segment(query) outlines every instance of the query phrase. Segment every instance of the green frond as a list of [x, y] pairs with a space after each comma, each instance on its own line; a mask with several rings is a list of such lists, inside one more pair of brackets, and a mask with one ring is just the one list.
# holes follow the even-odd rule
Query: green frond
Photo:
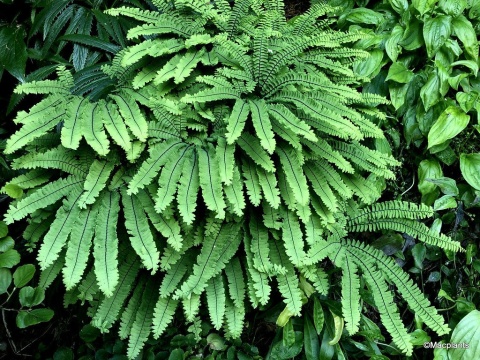
[[230, 185], [232, 182], [233, 175], [235, 164], [235, 160], [234, 155], [235, 147], [231, 145], [228, 145], [225, 138], [222, 137], [217, 140], [216, 155], [216, 159], [218, 163], [221, 181], [226, 185]]
[[304, 250], [303, 235], [298, 218], [295, 214], [291, 211], [286, 210], [283, 221], [282, 228], [282, 239], [284, 243], [286, 253], [289, 258], [291, 263], [296, 266], [300, 266], [303, 262], [306, 255]]
[[261, 304], [266, 305], [269, 300], [271, 291], [271, 287], [268, 281], [268, 277], [266, 273], [258, 271], [254, 266], [253, 261], [253, 254], [251, 250], [252, 246], [251, 240], [248, 234], [246, 233], [243, 240], [247, 261], [247, 266], [248, 284], [254, 289], [253, 293], [249, 292], [251, 302], [255, 305], [257, 301]]
[[15, 88], [14, 93], [19, 94], [57, 94], [65, 96], [70, 94], [69, 88], [64, 84], [57, 80], [42, 80], [40, 81], [34, 81], [26, 83], [21, 84]]
[[233, 169], [233, 175], [232, 180], [230, 185], [225, 185], [224, 188], [225, 196], [228, 203], [231, 207], [233, 213], [237, 214], [238, 216], [242, 216], [246, 205], [245, 199], [243, 191], [243, 181], [242, 181], [239, 169], [236, 165]]
[[[205, 47], [198, 51], [195, 47], [191, 49], [187, 50], [187, 52], [178, 60], [175, 71], [173, 75], [175, 84], [181, 84], [192, 72], [195, 68], [197, 64], [201, 61], [203, 56], [205, 53]], [[206, 100], [203, 97], [203, 101], [212, 101], [210, 100]]]
[[356, 264], [347, 256], [344, 260], [342, 266], [342, 301], [342, 313], [345, 320], [345, 327], [351, 337], [358, 332], [360, 323], [361, 314], [360, 312], [361, 308], [360, 295], [359, 291], [360, 287], [360, 279], [357, 270]]
[[310, 182], [312, 188], [329, 210], [333, 212], [336, 212], [338, 205], [338, 201], [336, 195], [332, 191], [325, 176], [315, 168], [311, 162], [307, 162], [304, 168], [305, 174]]
[[131, 196], [127, 195], [125, 190], [122, 190], [122, 201], [125, 220], [125, 226], [130, 237], [130, 243], [133, 248], [142, 261], [146, 269], [151, 270], [152, 275], [158, 270], [159, 256], [159, 252], [157, 248], [149, 225], [148, 220], [140, 200], [134, 195]]
[[187, 157], [191, 158], [195, 156], [193, 148], [190, 146], [188, 147], [183, 147], [176, 158], [172, 158], [169, 162], [167, 162], [161, 171], [158, 182], [159, 187], [156, 195], [155, 204], [156, 202], [155, 209], [158, 213], [162, 213], [171, 203], [174, 199], [174, 196], [177, 191], [178, 183], [183, 171], [183, 165]]
[[209, 315], [212, 324], [217, 331], [222, 327], [225, 313], [226, 305], [225, 306], [226, 298], [225, 287], [222, 274], [220, 274], [209, 280], [208, 284], [206, 288], [206, 298]]
[[87, 205], [93, 204], [98, 196], [105, 186], [110, 177], [111, 172], [112, 172], [115, 165], [113, 162], [109, 162], [104, 160], [94, 160], [90, 167], [89, 172], [85, 180], [84, 187], [84, 191], [81, 196], [78, 205], [80, 208], [85, 209]]
[[229, 297], [232, 300], [235, 307], [244, 308], [245, 286], [242, 268], [239, 259], [235, 256], [226, 266], [224, 271], [228, 281]]
[[103, 123], [102, 121], [99, 121], [99, 116], [101, 119], [102, 113], [98, 114], [103, 110], [98, 105], [98, 103], [86, 103], [81, 111], [82, 111], [80, 127], [82, 133], [86, 141], [99, 155], [103, 156], [108, 154], [110, 150], [109, 147], [110, 143], [104, 130]]
[[[222, 224], [221, 228], [216, 236], [209, 236], [205, 237], [201, 251], [197, 258], [197, 262], [193, 268], [193, 272], [183, 283], [180, 288], [175, 294], [175, 299], [182, 295], [183, 299], [193, 293], [197, 294], [201, 294], [204, 290], [208, 281], [215, 276], [224, 268], [226, 263], [231, 259], [239, 246], [241, 233], [239, 224]], [[211, 266], [215, 263], [215, 267]]]
[[5, 221], [7, 225], [22, 219], [37, 210], [48, 206], [68, 195], [73, 191], [78, 191], [81, 185], [82, 180], [74, 176], [69, 176], [69, 177], [51, 182], [36, 190], [32, 193], [19, 201], [15, 205], [11, 204], [5, 216]]
[[48, 132], [63, 120], [65, 113], [63, 109], [55, 108], [49, 115], [23, 125], [22, 128], [15, 132], [7, 141], [4, 153], [6, 154], [10, 154], [18, 150]]
[[200, 186], [198, 158], [196, 151], [192, 151], [192, 156], [188, 156], [184, 162], [182, 173], [179, 184], [177, 195], [178, 210], [183, 220], [187, 225], [191, 225], [195, 219], [195, 213], [198, 190]]
[[173, 316], [175, 312], [179, 302], [169, 297], [165, 299], [165, 298], [160, 297], [155, 307], [154, 313], [152, 330], [153, 336], [156, 339], [165, 331], [170, 324], [173, 319]]
[[[187, 271], [190, 267], [191, 257], [189, 256], [182, 256], [166, 273], [162, 281], [160, 288], [160, 298], [168, 298], [177, 288]], [[208, 287], [207, 289], [207, 297], [208, 295]]]
[[444, 319], [430, 303], [418, 287], [409, 277], [407, 273], [402, 270], [395, 262], [392, 258], [385, 256], [382, 252], [367, 245], [363, 245], [356, 241], [347, 243], [349, 251], [354, 252], [357, 257], [361, 257], [364, 261], [372, 266], [375, 266], [384, 273], [391, 283], [395, 285], [398, 291], [407, 302], [412, 311], [424, 321], [427, 326], [440, 335], [448, 334], [450, 330]]
[[34, 169], [38, 168], [47, 169], [57, 169], [69, 174], [73, 175], [79, 178], [83, 178], [87, 176], [89, 167], [85, 162], [79, 160], [75, 157], [75, 153], [60, 146], [59, 147], [40, 153], [30, 153], [14, 160], [11, 167], [16, 170], [23, 169]]
[[288, 184], [292, 191], [296, 201], [301, 205], [307, 205], [309, 200], [309, 191], [306, 178], [302, 168], [304, 161], [300, 152], [288, 149], [277, 147], [276, 152], [279, 156], [280, 161]]
[[139, 169], [130, 181], [128, 187], [127, 195], [136, 194], [141, 189], [152, 182], [157, 175], [160, 168], [168, 162], [171, 155], [187, 145], [178, 139], [172, 139], [170, 140], [153, 145], [149, 150], [149, 158], [143, 162]]
[[226, 301], [226, 305], [225, 320], [227, 331], [227, 336], [234, 338], [240, 338], [241, 334], [242, 334], [245, 321], [245, 309], [242, 305], [241, 307], [235, 306], [233, 302], [227, 297]]
[[67, 246], [67, 251], [65, 257], [65, 266], [63, 269], [63, 281], [67, 290], [67, 291], [72, 289], [79, 283], [86, 268], [90, 254], [90, 250], [94, 234], [95, 224], [98, 212], [98, 207], [94, 207], [79, 212], [78, 216], [74, 221], [71, 234]]
[[110, 97], [114, 99], [118, 106], [121, 115], [125, 123], [131, 131], [136, 138], [142, 142], [145, 142], [148, 136], [148, 125], [145, 118], [140, 109], [137, 103], [129, 96], [125, 94], [117, 95], [112, 95], [111, 93]]
[[86, 112], [88, 108], [84, 103], [88, 104], [87, 98], [83, 98], [79, 96], [75, 96], [68, 102], [68, 106], [66, 106], [66, 110], [64, 123], [61, 132], [61, 141], [63, 146], [67, 148], [74, 149], [78, 149], [80, 142], [82, 138], [82, 122], [84, 122], [83, 118], [87, 117], [86, 116]]
[[269, 172], [274, 172], [275, 168], [274, 164], [272, 160], [266, 151], [262, 148], [258, 139], [246, 132], [239, 137], [237, 141], [237, 145], [250, 157], [253, 162]]
[[268, 104], [268, 110], [271, 115], [283, 125], [295, 133], [295, 134], [300, 135], [309, 140], [315, 142], [318, 140], [315, 134], [312, 130], [307, 124], [296, 117], [288, 108], [281, 104]]
[[154, 11], [142, 10], [137, 8], [129, 7], [122, 6], [122, 7], [105, 10], [104, 13], [113, 16], [124, 16], [132, 18], [136, 20], [141, 21], [147, 23], [155, 23], [158, 19], [158, 12]]
[[180, 101], [187, 103], [202, 103], [221, 100], [231, 99], [236, 100], [240, 100], [240, 95], [241, 95], [238, 91], [231, 87], [214, 87], [209, 89], [203, 90], [192, 95], [188, 94], [183, 97]]
[[259, 179], [256, 170], [254, 166], [248, 162], [245, 162], [242, 167], [242, 172], [244, 179], [244, 183], [246, 187], [246, 190], [250, 203], [255, 206], [259, 205], [262, 199], [262, 193]]
[[24, 111], [19, 111], [14, 119], [14, 123], [19, 124], [25, 124], [41, 120], [46, 117], [49, 117], [52, 112], [59, 106], [63, 105], [64, 97], [60, 95], [50, 95], [33, 106], [32, 106], [28, 112]]
[[129, 30], [127, 34], [127, 39], [135, 39], [144, 36], [153, 35], [168, 34], [170, 33], [179, 35], [185, 38], [188, 38], [195, 33], [195, 29], [189, 28], [188, 24], [183, 24], [181, 20], [174, 17], [169, 14], [158, 14], [156, 23], [140, 25]]
[[269, 117], [267, 104], [262, 100], [250, 100], [249, 102], [253, 125], [258, 138], [260, 139], [260, 143], [265, 150], [271, 155], [275, 149], [276, 144]]
[[49, 181], [50, 175], [46, 170], [42, 169], [38, 169], [29, 171], [10, 180], [0, 191], [4, 193], [6, 185], [14, 185], [19, 187], [19, 188], [24, 190], [34, 188], [45, 183]]
[[108, 297], [113, 295], [113, 292], [119, 281], [118, 264], [118, 240], [117, 235], [118, 217], [120, 209], [120, 195], [116, 192], [104, 191], [98, 200], [99, 204], [94, 241], [93, 240], [94, 248], [93, 252], [95, 267], [95, 273], [100, 290]]
[[60, 207], [56, 214], [55, 219], [46, 235], [44, 236], [43, 241], [37, 256], [38, 261], [42, 270], [44, 270], [56, 260], [60, 252], [65, 245], [69, 235], [73, 229], [73, 224], [78, 217], [80, 212], [80, 209], [77, 204], [80, 197], [80, 193], [78, 189], [72, 188], [69, 193], [68, 197], [63, 202], [63, 206]]
[[277, 209], [281, 202], [280, 196], [280, 192], [277, 185], [277, 181], [276, 177], [274, 173], [268, 172], [265, 169], [257, 167], [257, 173], [260, 185], [263, 191], [264, 199], [269, 203], [272, 208]]
[[224, 199], [223, 190], [217, 163], [215, 161], [215, 155], [213, 146], [210, 145], [207, 149], [202, 149], [198, 148], [199, 168], [199, 178], [200, 186], [202, 190], [202, 194], [206, 205], [209, 210], [216, 212], [216, 218], [222, 219], [225, 218], [225, 212], [224, 210], [226, 206]]
[[119, 334], [120, 339], [124, 340], [129, 337], [133, 323], [135, 320], [137, 309], [139, 308], [143, 293], [145, 292], [145, 288], [146, 282], [145, 278], [140, 278], [139, 282], [136, 286], [134, 290], [133, 294], [130, 298], [128, 303], [121, 316], [121, 321], [120, 325]]
[[200, 295], [196, 294], [191, 294], [189, 297], [183, 298], [182, 303], [184, 311], [185, 318], [187, 322], [195, 322], [195, 320], [198, 315], [200, 308]]
[[153, 280], [150, 280], [147, 284], [137, 311], [136, 314], [135, 319], [132, 325], [128, 343], [127, 355], [130, 359], [134, 359], [140, 352], [144, 346], [149, 336], [153, 320], [154, 307], [158, 297], [155, 284]]
[[103, 299], [98, 307], [95, 315], [92, 320], [92, 325], [98, 328], [103, 332], [108, 332], [112, 325], [116, 322], [127, 298], [130, 293], [138, 272], [139, 270], [139, 264], [134, 254], [130, 252], [127, 255], [124, 262], [123, 261], [119, 268], [119, 282], [112, 296]]

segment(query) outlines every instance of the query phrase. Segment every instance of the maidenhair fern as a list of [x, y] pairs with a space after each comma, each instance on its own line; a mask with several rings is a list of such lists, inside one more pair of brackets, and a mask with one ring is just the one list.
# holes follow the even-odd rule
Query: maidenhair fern
[[20, 112], [15, 121], [23, 125], [7, 142], [6, 153], [23, 152], [11, 165], [24, 173], [10, 182], [28, 192], [23, 198], [13, 202], [4, 219], [9, 223], [30, 217], [24, 237], [39, 248], [38, 260], [43, 271], [41, 282], [47, 287], [61, 271], [70, 297], [96, 302], [91, 311], [94, 326], [107, 332], [120, 317], [120, 337], [129, 339], [128, 358], [136, 358], [151, 332], [155, 338], [163, 333], [180, 307], [197, 329], [200, 303], [205, 303], [213, 326], [236, 338], [242, 334], [247, 306], [267, 305], [275, 283], [284, 300], [288, 314], [301, 315], [306, 284], [324, 295], [328, 294], [328, 277], [322, 267], [326, 258], [342, 269], [342, 308], [348, 332], [353, 336], [359, 329], [360, 313], [359, 302], [362, 286], [367, 286], [396, 345], [408, 355], [413, 348], [388, 286], [392, 283], [417, 315], [439, 335], [448, 332], [447, 326], [415, 284], [391, 259], [367, 244], [354, 240], [358, 232], [384, 230], [407, 232], [425, 242], [449, 250], [460, 251], [459, 244], [432, 231], [419, 221], [433, 215], [431, 208], [396, 201], [376, 204], [380, 194], [376, 181], [394, 178], [393, 168], [400, 164], [391, 156], [375, 148], [371, 139], [384, 137], [377, 123], [383, 116], [372, 107], [385, 99], [375, 95], [356, 92], [357, 79], [351, 69], [353, 61], [367, 55], [347, 45], [365, 35], [334, 32], [316, 19], [334, 9], [318, 4], [304, 14], [286, 22], [281, 1], [239, 0], [232, 8], [227, 1], [155, 0], [156, 12], [124, 7], [107, 11], [109, 15], [134, 18], [141, 23], [127, 33], [133, 44], [119, 52], [103, 70], [118, 86], [103, 98], [72, 95], [75, 80], [65, 67], [58, 68], [58, 79], [20, 85], [16, 92], [48, 95], [28, 112]]

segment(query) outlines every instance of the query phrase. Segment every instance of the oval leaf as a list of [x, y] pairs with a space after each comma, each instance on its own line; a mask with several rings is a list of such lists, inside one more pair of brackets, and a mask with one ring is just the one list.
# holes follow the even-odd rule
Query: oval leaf
[[451, 139], [461, 132], [469, 124], [470, 116], [464, 113], [462, 110], [455, 106], [449, 106], [439, 117], [430, 130], [428, 136], [428, 148], [441, 144], [450, 139]]
[[20, 288], [26, 285], [33, 277], [35, 273], [35, 269], [34, 265], [30, 264], [26, 264], [21, 266], [16, 269], [13, 275], [13, 277], [14, 283], [17, 288]]
[[463, 176], [467, 183], [477, 190], [480, 190], [480, 153], [476, 153], [472, 154], [460, 154], [460, 166], [461, 172]]
[[473, 360], [478, 359], [478, 354], [480, 354], [480, 311], [476, 310], [473, 310], [459, 322], [453, 331], [450, 342], [458, 344], [468, 344], [469, 348], [458, 348], [449, 350], [449, 356], [451, 360]]

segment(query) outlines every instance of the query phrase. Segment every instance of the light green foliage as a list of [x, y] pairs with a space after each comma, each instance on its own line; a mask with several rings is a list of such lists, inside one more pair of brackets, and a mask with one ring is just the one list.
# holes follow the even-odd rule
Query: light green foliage
[[[195, 332], [199, 333], [199, 305], [205, 298], [211, 323], [230, 337], [239, 338], [244, 328], [247, 300], [255, 307], [269, 303], [272, 286], [277, 286], [289, 313], [301, 316], [306, 287], [328, 295], [329, 281], [319, 262], [327, 259], [344, 270], [342, 302], [350, 335], [358, 331], [359, 311], [355, 306], [365, 285], [357, 279], [364, 274], [385, 325], [401, 350], [410, 355], [412, 346], [386, 282], [394, 282], [407, 302], [438, 334], [446, 332], [445, 324], [421, 293], [396, 264], [370, 246], [351, 240], [356, 232], [388, 229], [410, 233], [422, 241], [452, 250], [460, 250], [459, 244], [417, 222], [431, 215], [431, 209], [400, 202], [375, 203], [381, 195], [374, 179], [394, 179], [393, 167], [400, 165], [385, 149], [377, 148], [373, 140], [384, 138], [377, 121], [383, 117], [373, 108], [386, 100], [379, 96], [354, 90], [363, 78], [352, 72], [353, 63], [364, 58], [365, 53], [350, 48], [350, 43], [364, 38], [363, 34], [334, 32], [316, 18], [334, 10], [326, 5], [315, 5], [306, 13], [286, 22], [281, 1], [238, 1], [232, 9], [225, 3], [179, 0], [171, 2], [156, 1], [161, 12], [124, 8], [109, 10], [110, 15], [131, 17], [141, 22], [127, 34], [138, 43], [121, 51], [101, 70], [118, 85], [101, 99], [79, 97], [70, 93], [72, 77], [63, 67], [58, 70], [59, 80], [19, 86], [18, 92], [50, 93], [41, 105], [17, 117], [25, 125], [7, 142], [7, 152], [27, 151], [13, 163], [18, 170], [55, 169], [48, 174], [51, 183], [26, 181], [29, 194], [13, 203], [6, 218], [9, 223], [30, 216], [28, 235], [32, 239], [33, 225], [52, 218], [51, 228], [36, 236], [40, 247], [38, 258], [48, 281], [63, 268], [65, 286], [78, 292], [81, 301], [96, 301], [90, 311], [95, 326], [107, 332], [118, 318], [120, 310], [129, 299], [121, 317], [120, 338], [129, 338], [128, 358], [136, 358], [151, 333], [158, 338], [170, 324], [180, 303]], [[58, 123], [60, 135], [45, 143]], [[31, 111], [43, 113], [37, 120]], [[51, 113], [41, 107], [51, 104]], [[80, 218], [87, 226], [79, 227]]]

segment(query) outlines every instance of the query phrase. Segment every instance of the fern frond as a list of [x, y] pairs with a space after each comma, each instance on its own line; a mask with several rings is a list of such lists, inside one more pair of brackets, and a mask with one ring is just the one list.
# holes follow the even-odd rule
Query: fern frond
[[356, 334], [359, 329], [360, 320], [361, 316], [360, 312], [361, 306], [359, 288], [360, 290], [360, 279], [357, 273], [357, 267], [353, 261], [347, 256], [344, 260], [342, 266], [343, 273], [342, 274], [342, 313], [345, 320], [345, 327], [351, 337]]
[[106, 161], [100, 160], [95, 160], [90, 167], [89, 172], [85, 180], [84, 187], [84, 191], [78, 203], [78, 206], [83, 209], [86, 208], [86, 205], [90, 205], [94, 203], [96, 199], [105, 186], [115, 165], [114, 163]]
[[300, 135], [309, 140], [313, 142], [317, 142], [317, 137], [310, 127], [305, 123], [296, 117], [288, 108], [281, 104], [269, 104], [268, 109], [269, 113], [283, 125], [295, 133], [295, 134]]
[[103, 12], [109, 15], [118, 17], [119, 15], [128, 17], [147, 23], [155, 23], [158, 19], [158, 12], [154, 11], [144, 10], [136, 8], [122, 6], [122, 7], [104, 10], [106, 11]]
[[[176, 290], [182, 279], [191, 266], [190, 267], [191, 257], [189, 256], [182, 256], [166, 273], [162, 281], [160, 288], [160, 298], [167, 298]], [[208, 295], [208, 288], [207, 290], [207, 297]]]
[[233, 173], [235, 165], [235, 161], [234, 156], [235, 147], [231, 145], [228, 145], [225, 138], [222, 137], [217, 140], [216, 154], [216, 158], [219, 168], [220, 176], [221, 180], [225, 185], [229, 185], [232, 183]]
[[168, 298], [159, 298], [154, 311], [153, 324], [152, 329], [153, 337], [156, 339], [165, 331], [170, 324], [173, 319], [173, 316], [178, 305], [178, 300], [175, 300], [170, 297]]
[[28, 123], [22, 126], [22, 128], [14, 133], [7, 141], [6, 146], [4, 152], [6, 154], [10, 154], [18, 150], [31, 142], [36, 139], [45, 134], [53, 128], [60, 122], [63, 120], [65, 113], [62, 109], [56, 109], [46, 117]]
[[150, 333], [153, 320], [154, 306], [157, 300], [157, 294], [156, 287], [153, 280], [150, 280], [147, 284], [141, 300], [140, 305], [136, 313], [135, 320], [132, 325], [128, 343], [128, 347], [127, 354], [130, 359], [134, 359], [140, 352], [148, 338]]
[[134, 320], [135, 321], [137, 309], [139, 308], [142, 296], [145, 291], [146, 280], [141, 278], [139, 282], [136, 286], [132, 295], [126, 307], [122, 313], [121, 317], [121, 322], [119, 332], [119, 337], [123, 340], [129, 337]]
[[78, 191], [79, 185], [83, 182], [75, 176], [69, 176], [69, 177], [51, 182], [30, 194], [22, 199], [15, 205], [11, 204], [5, 216], [5, 221], [7, 225], [22, 219], [37, 210], [48, 206], [68, 195], [73, 191]]
[[131, 196], [127, 195], [125, 189], [122, 192], [122, 201], [125, 220], [125, 226], [130, 237], [130, 242], [133, 248], [142, 261], [145, 267], [153, 274], [158, 270], [159, 257], [159, 253], [152, 235], [145, 212], [139, 199], [134, 195]]
[[259, 179], [256, 170], [254, 166], [248, 162], [245, 162], [242, 167], [242, 172], [244, 179], [244, 183], [246, 187], [247, 193], [249, 199], [251, 204], [255, 206], [259, 205], [262, 199], [262, 193]]
[[112, 296], [102, 300], [98, 307], [95, 315], [92, 320], [92, 325], [98, 328], [103, 332], [108, 332], [112, 325], [118, 319], [120, 311], [124, 305], [124, 303], [130, 292], [134, 283], [136, 277], [139, 270], [139, 265], [134, 253], [128, 253], [124, 261], [119, 268], [119, 282]]
[[199, 167], [199, 175], [200, 185], [202, 189], [202, 194], [206, 205], [208, 209], [216, 212], [216, 218], [222, 219], [226, 216], [224, 210], [226, 206], [223, 195], [223, 191], [221, 183], [220, 175], [218, 170], [218, 166], [215, 162], [214, 148], [210, 145], [207, 149], [198, 149]]
[[38, 121], [43, 119], [44, 117], [48, 117], [56, 108], [62, 106], [64, 101], [64, 97], [60, 95], [51, 95], [42, 100], [30, 108], [29, 112], [21, 111], [18, 112], [14, 120], [14, 124], [25, 124]]
[[265, 150], [271, 155], [275, 149], [275, 144], [276, 144], [269, 117], [267, 104], [262, 100], [258, 100], [254, 101], [250, 100], [249, 102], [253, 125], [258, 138], [260, 139], [260, 143]]
[[67, 251], [65, 257], [65, 266], [63, 269], [63, 281], [67, 290], [68, 291], [74, 288], [80, 281], [87, 266], [88, 259], [90, 254], [90, 250], [94, 233], [96, 219], [98, 212], [98, 207], [94, 207], [80, 212], [72, 227], [72, 231], [70, 237], [67, 247]]
[[218, 330], [222, 327], [225, 313], [225, 302], [226, 300], [225, 287], [222, 274], [220, 274], [209, 280], [208, 284], [206, 288], [206, 295], [207, 305], [211, 322], [215, 329]]
[[301, 266], [306, 255], [303, 246], [303, 235], [298, 218], [295, 214], [291, 211], [286, 210], [283, 221], [282, 228], [282, 239], [284, 243], [286, 253], [288, 256], [292, 264], [296, 266]]
[[[99, 112], [101, 111], [101, 107], [98, 106], [98, 103], [86, 103], [83, 110], [82, 108], [81, 123], [80, 127], [86, 141], [99, 155], [103, 156], [108, 154], [110, 150], [109, 147], [110, 143], [104, 130], [103, 123], [102, 121], [99, 121]], [[100, 118], [102, 115], [100, 113]]]
[[224, 186], [224, 190], [227, 201], [231, 207], [231, 211], [239, 216], [242, 216], [246, 205], [245, 199], [243, 191], [243, 182], [241, 179], [240, 171], [236, 165], [233, 169], [233, 175], [232, 180], [230, 185]]
[[67, 148], [74, 149], [78, 149], [82, 135], [81, 126], [82, 128], [82, 119], [85, 115], [87, 108], [84, 104], [85, 101], [88, 105], [88, 99], [77, 96], [75, 96], [70, 100], [66, 110], [65, 118], [63, 127], [61, 131], [61, 141], [63, 146]]
[[80, 196], [78, 189], [71, 189], [68, 197], [64, 200], [63, 204], [57, 212], [54, 220], [48, 232], [44, 237], [42, 245], [37, 255], [37, 259], [40, 264], [41, 269], [44, 270], [56, 260], [60, 252], [66, 243], [68, 237], [72, 230], [74, 222], [78, 217], [80, 210], [77, 204]]
[[95, 274], [97, 278], [99, 288], [107, 297], [112, 296], [114, 290], [118, 283], [119, 278], [118, 267], [118, 245], [117, 230], [118, 216], [120, 209], [119, 201], [121, 196], [116, 192], [105, 191], [99, 199], [99, 206], [97, 220], [95, 229], [94, 248], [93, 252], [95, 265]]
[[152, 182], [152, 181], [157, 175], [160, 168], [168, 162], [170, 156], [182, 147], [186, 145], [178, 139], [173, 139], [154, 145], [149, 149], [149, 158], [142, 164], [137, 172], [130, 181], [127, 192], [128, 195], [135, 194], [141, 189]]
[[302, 168], [304, 161], [300, 152], [280, 147], [277, 147], [276, 152], [279, 156], [286, 179], [292, 191], [296, 201], [301, 205], [307, 205], [309, 198], [309, 191], [306, 178]]
[[264, 169], [269, 172], [274, 172], [275, 168], [274, 164], [272, 160], [266, 151], [262, 148], [258, 139], [251, 135], [245, 132], [238, 138], [237, 143], [240, 148], [252, 159], [254, 163], [260, 166]]
[[184, 162], [182, 173], [179, 183], [179, 186], [177, 194], [177, 200], [179, 212], [182, 217], [184, 222], [188, 225], [191, 225], [195, 219], [195, 213], [197, 196], [198, 190], [200, 186], [198, 158], [196, 151], [192, 151], [192, 156], [188, 156]]
[[269, 203], [272, 208], [277, 209], [281, 202], [280, 196], [280, 192], [277, 186], [277, 180], [274, 173], [267, 172], [264, 168], [257, 168], [257, 173], [260, 185], [263, 191], [264, 199]]
[[135, 137], [142, 142], [145, 142], [148, 136], [148, 126], [146, 120], [139, 107], [137, 103], [129, 96], [125, 94], [117, 95], [112, 95], [111, 93], [110, 97], [114, 99], [118, 106], [121, 115], [125, 123], [132, 132]]

